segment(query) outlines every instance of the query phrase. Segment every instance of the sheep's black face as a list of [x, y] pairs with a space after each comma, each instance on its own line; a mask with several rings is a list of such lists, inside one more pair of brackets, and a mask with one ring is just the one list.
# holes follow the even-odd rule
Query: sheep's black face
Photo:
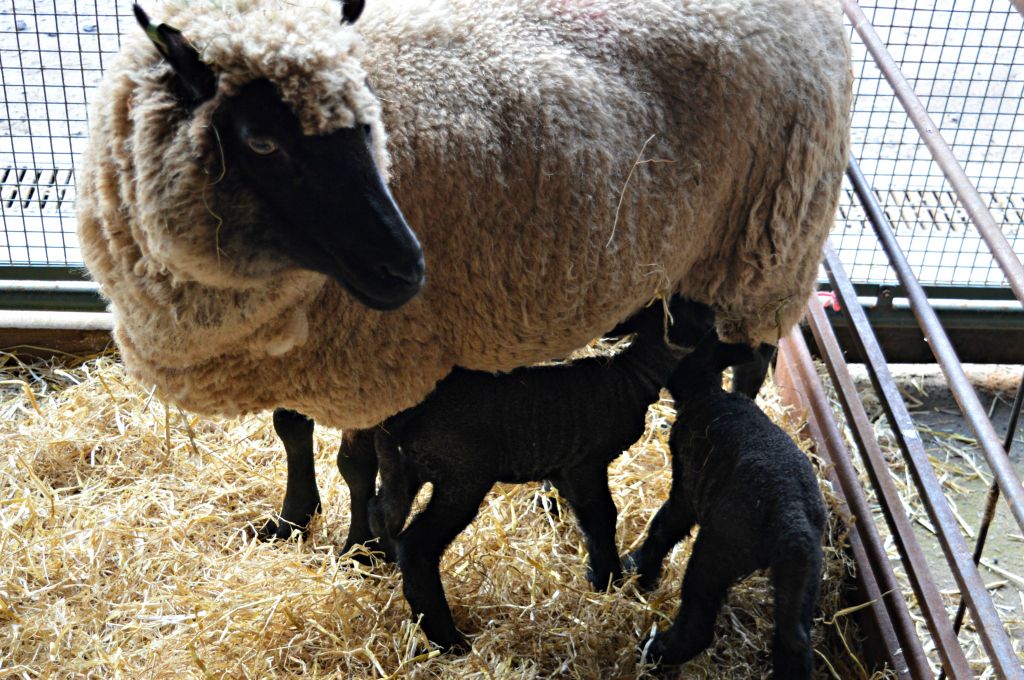
[[421, 246], [381, 179], [371, 151], [368, 130], [362, 126], [314, 136], [302, 134], [299, 121], [268, 80], [256, 80], [222, 103], [213, 119], [224, 154], [224, 171], [251, 189], [252, 200], [262, 203], [257, 213], [264, 215], [260, 236], [301, 267], [324, 273], [335, 279], [360, 302], [376, 310], [397, 309], [417, 294], [424, 283], [424, 261]]

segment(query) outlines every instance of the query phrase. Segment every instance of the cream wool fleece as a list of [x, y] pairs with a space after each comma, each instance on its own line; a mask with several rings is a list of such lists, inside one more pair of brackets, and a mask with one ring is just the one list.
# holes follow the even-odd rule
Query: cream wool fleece
[[[715, 308], [721, 334], [727, 341], [775, 341], [795, 323], [813, 287], [822, 245], [832, 222], [847, 156], [851, 77], [847, 40], [835, 0], [650, 0], [641, 5], [613, 0], [371, 0], [356, 27], [341, 26], [339, 4], [322, 0], [177, 0], [149, 8], [154, 19], [180, 29], [218, 76], [218, 95], [185, 118], [166, 88], [170, 71], [140, 30], [127, 36], [121, 55], [109, 68], [92, 109], [90, 144], [80, 176], [79, 231], [85, 260], [115, 314], [115, 337], [130, 373], [171, 401], [198, 412], [230, 415], [283, 405], [335, 427], [367, 427], [420, 401], [454, 365], [495, 372], [564, 355], [610, 328], [656, 296], [680, 291]], [[300, 270], [240, 238], [256, 209], [214, 171], [220, 146], [209, 120], [221, 100], [259, 76], [276, 84], [308, 133], [320, 134], [359, 123], [371, 126], [378, 164], [425, 253], [428, 281], [419, 295], [397, 311], [367, 310], [323, 275]]]

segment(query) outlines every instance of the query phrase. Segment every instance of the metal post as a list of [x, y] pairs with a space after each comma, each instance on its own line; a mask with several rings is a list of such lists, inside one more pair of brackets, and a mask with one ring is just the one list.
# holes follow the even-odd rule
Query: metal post
[[852, 338], [862, 356], [898, 443], [919, 491], [948, 563], [960, 589], [966, 598], [978, 627], [978, 631], [994, 666], [1002, 677], [1024, 678], [1018, 661], [989, 594], [976, 567], [970, 559], [970, 553], [926, 454], [921, 438], [892, 377], [866, 316], [857, 299], [853, 287], [842, 268], [837, 256], [830, 246], [825, 247], [825, 267], [853, 333]]
[[927, 561], [911, 526], [862, 402], [848, 370], [836, 337], [823, 309], [812, 300], [809, 306], [808, 322], [839, 398], [854, 440], [858, 448], [897, 548], [914, 592], [943, 664], [943, 669], [956, 679], [972, 677], [972, 672], [952, 626], [942, 598], [931, 576]]
[[[973, 560], [976, 565], [980, 563], [991, 524], [993, 520], [999, 496], [999, 486], [993, 482], [988, 492], [973, 555]], [[1004, 448], [1007, 454], [1010, 454], [1024, 398], [1024, 377], [1023, 375], [1012, 406], [1006, 435], [1004, 441]], [[966, 607], [965, 602], [961, 598], [953, 625], [955, 631], [959, 631], [963, 621]]]
[[895, 239], [891, 225], [870, 188], [855, 159], [851, 157], [847, 170], [847, 174], [884, 251], [906, 294], [913, 312], [964, 416], [974, 433], [998, 484], [1006, 498], [1019, 526], [1024, 532], [1024, 489], [984, 409], [976, 395], [943, 328]]

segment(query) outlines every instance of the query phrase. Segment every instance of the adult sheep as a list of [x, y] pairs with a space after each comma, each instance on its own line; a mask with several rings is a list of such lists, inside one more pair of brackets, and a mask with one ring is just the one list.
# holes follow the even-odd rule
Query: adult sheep
[[[658, 295], [681, 292], [714, 308], [721, 338], [734, 342], [774, 341], [795, 322], [812, 288], [821, 247], [832, 221], [847, 155], [851, 77], [847, 42], [835, 0], [656, 0], [639, 4], [608, 0], [375, 0], [355, 27], [339, 22], [338, 4], [329, 0], [172, 0], [159, 8], [159, 20], [182, 31], [150, 34], [175, 48], [162, 57], [142, 34], [127, 36], [121, 55], [110, 65], [92, 110], [90, 143], [80, 177], [79, 230], [85, 261], [114, 310], [116, 339], [129, 372], [171, 400], [200, 413], [236, 414], [280, 405], [330, 426], [363, 429], [418, 403], [454, 365], [497, 372], [569, 353]], [[317, 243], [296, 249], [306, 219], [324, 220], [322, 203], [281, 208], [277, 190], [302, 196], [310, 178], [269, 181], [243, 169], [224, 130], [224, 117], [265, 107], [278, 107], [298, 145], [314, 155], [319, 140], [367, 132], [355, 171], [338, 178], [338, 192], [371, 184], [374, 165], [422, 245], [428, 276], [421, 293], [393, 311], [419, 288], [415, 243], [377, 191], [374, 215], [342, 201], [326, 229], [330, 262], [313, 262]], [[372, 274], [351, 277], [346, 265], [368, 256], [367, 270], [391, 272], [393, 288], [353, 299]], [[369, 220], [391, 237], [361, 249], [350, 231]], [[276, 131], [246, 137], [251, 151], [277, 149]], [[389, 246], [402, 251], [393, 261], [380, 253]]]

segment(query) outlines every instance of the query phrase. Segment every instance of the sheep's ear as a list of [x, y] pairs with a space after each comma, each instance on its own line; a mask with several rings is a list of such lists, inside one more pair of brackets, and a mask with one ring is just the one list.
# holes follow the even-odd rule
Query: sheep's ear
[[717, 371], [721, 371], [728, 367], [747, 363], [753, 361], [755, 357], [753, 348], [746, 344], [741, 343], [735, 344], [718, 342], [714, 349], [714, 359]]
[[179, 30], [165, 24], [153, 25], [145, 11], [137, 4], [133, 4], [133, 11], [138, 22], [161, 55], [172, 67], [177, 77], [180, 87], [178, 93], [186, 104], [196, 105], [213, 97], [216, 90], [216, 79], [211, 69], [202, 61], [198, 52], [185, 38]]
[[365, 6], [365, 0], [341, 0], [342, 16], [342, 23], [353, 24], [356, 22], [362, 13]]

